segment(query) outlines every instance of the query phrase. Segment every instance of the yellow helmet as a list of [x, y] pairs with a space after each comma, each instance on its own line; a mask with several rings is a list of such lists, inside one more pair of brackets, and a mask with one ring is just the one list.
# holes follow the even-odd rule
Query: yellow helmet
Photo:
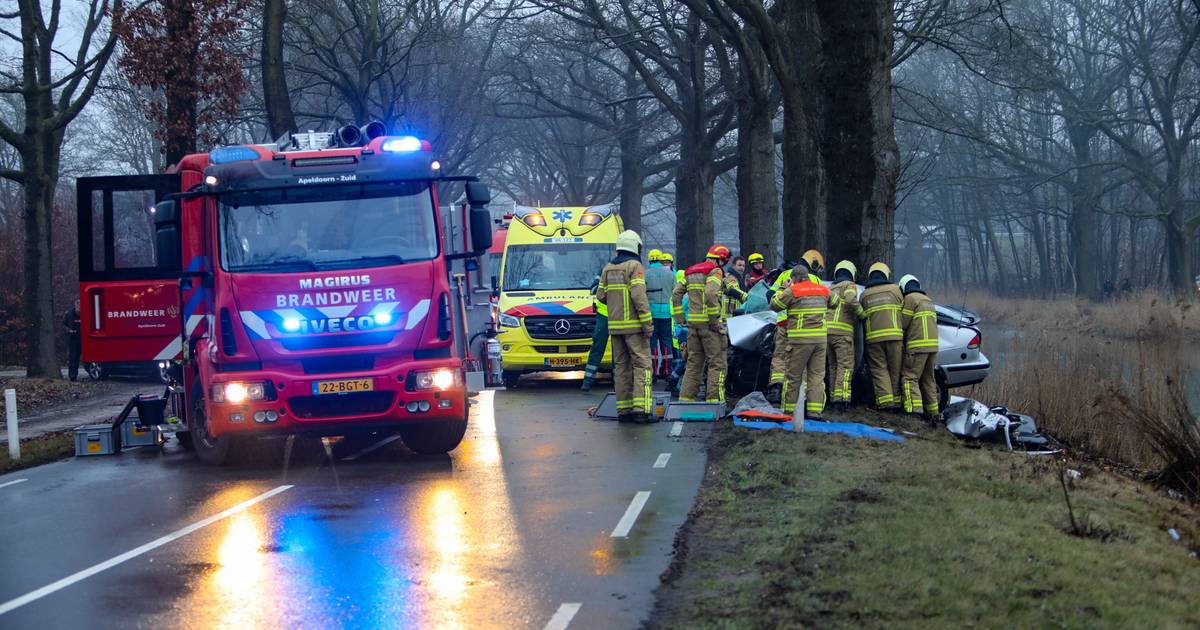
[[764, 256], [760, 253], [755, 252], [755, 253], [750, 254], [747, 260], [749, 264], [760, 263], [764, 262], [765, 260]]
[[847, 260], [841, 260], [835, 267], [835, 274], [839, 271], [844, 270], [848, 271], [852, 278], [857, 275], [857, 268], [851, 261]]
[[871, 274], [877, 271], [882, 272], [886, 278], [890, 279], [892, 274], [891, 270], [889, 266], [882, 262], [876, 262], [871, 265], [867, 274]]
[[668, 252], [660, 252], [659, 259], [660, 262], [665, 262], [674, 263], [674, 259], [672, 254]]
[[814, 249], [805, 251], [801, 258], [808, 266], [813, 273], [818, 273], [824, 269], [824, 259], [822, 254], [818, 251]]
[[659, 249], [651, 249], [648, 254], [648, 262], [656, 262], [660, 261], [662, 253]]

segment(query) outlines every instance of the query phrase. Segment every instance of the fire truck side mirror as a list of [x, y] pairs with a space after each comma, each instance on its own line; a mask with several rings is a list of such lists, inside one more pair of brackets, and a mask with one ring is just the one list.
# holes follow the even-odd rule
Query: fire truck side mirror
[[155, 226], [155, 250], [156, 268], [161, 271], [178, 271], [180, 267], [180, 249], [179, 226], [177, 208], [177, 202], [172, 200], [165, 200], [156, 204], [153, 209], [153, 219]]
[[[490, 203], [491, 199], [490, 191], [487, 185], [476, 181], [465, 182], [465, 192], [469, 205], [473, 208], [484, 206]], [[489, 225], [490, 223], [490, 214], [489, 216]]]
[[486, 185], [480, 182], [465, 182], [465, 192], [470, 208], [469, 220], [473, 251], [478, 254], [487, 250], [492, 246], [493, 226], [490, 212], [486, 207], [491, 200], [490, 190]]

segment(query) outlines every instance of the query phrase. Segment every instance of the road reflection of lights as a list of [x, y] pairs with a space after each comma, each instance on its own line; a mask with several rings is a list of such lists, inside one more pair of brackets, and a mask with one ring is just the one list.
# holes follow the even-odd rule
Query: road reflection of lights
[[260, 583], [265, 573], [264, 558], [261, 550], [264, 540], [259, 525], [251, 513], [242, 513], [234, 517], [219, 544], [217, 555], [219, 567], [213, 574], [212, 592], [209, 601], [214, 603], [212, 610], [217, 613], [220, 627], [248, 627], [258, 625], [264, 620], [260, 618], [262, 596]]
[[477, 401], [470, 419], [470, 428], [473, 436], [460, 447], [470, 457], [473, 462], [486, 466], [498, 466], [502, 460], [497, 434], [493, 401], [494, 391], [488, 390], [479, 393]]
[[617, 560], [613, 554], [613, 540], [611, 536], [601, 535], [593, 539], [593, 544], [588, 554], [591, 561], [594, 576], [604, 576], [613, 574], [616, 570], [617, 566]]
[[470, 541], [465, 524], [463, 490], [460, 484], [449, 480], [437, 483], [423, 498], [419, 513], [425, 515], [420, 539], [428, 542], [433, 561], [431, 571], [421, 579], [427, 590], [431, 600], [427, 602], [429, 614], [423, 616], [421, 627], [454, 628], [464, 627], [464, 622], [461, 615], [465, 608], [463, 600], [467, 593], [469, 579], [465, 572], [464, 560], [470, 550]]

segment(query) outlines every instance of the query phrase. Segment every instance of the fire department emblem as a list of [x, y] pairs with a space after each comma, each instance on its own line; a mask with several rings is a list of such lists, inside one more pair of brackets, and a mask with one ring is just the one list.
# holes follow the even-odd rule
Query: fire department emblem
[[554, 324], [554, 329], [557, 334], [561, 335], [565, 335], [570, 332], [571, 328], [571, 324], [568, 320], [564, 319], [558, 319]]
[[172, 318], [177, 318], [179, 314], [180, 310], [177, 306], [173, 305], [166, 310], [168, 315]]

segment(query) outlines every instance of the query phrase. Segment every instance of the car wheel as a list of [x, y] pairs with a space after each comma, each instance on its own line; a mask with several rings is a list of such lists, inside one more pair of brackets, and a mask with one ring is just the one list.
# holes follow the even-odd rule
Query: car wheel
[[402, 427], [400, 431], [402, 439], [407, 447], [418, 454], [431, 455], [448, 453], [457, 447], [464, 437], [468, 421], [464, 418], [430, 422], [416, 423]]
[[205, 464], [216, 466], [228, 464], [234, 439], [232, 435], [227, 434], [223, 436], [215, 437], [209, 434], [206, 408], [203, 397], [197, 393], [193, 398], [193, 402], [189, 420], [190, 440], [198, 458]]
[[503, 382], [506, 389], [513, 389], [517, 388], [520, 376], [520, 372], [510, 371], [503, 371], [502, 376]]
[[94, 381], [99, 381], [107, 378], [107, 371], [103, 364], [93, 362], [85, 364], [85, 369], [90, 379]]

